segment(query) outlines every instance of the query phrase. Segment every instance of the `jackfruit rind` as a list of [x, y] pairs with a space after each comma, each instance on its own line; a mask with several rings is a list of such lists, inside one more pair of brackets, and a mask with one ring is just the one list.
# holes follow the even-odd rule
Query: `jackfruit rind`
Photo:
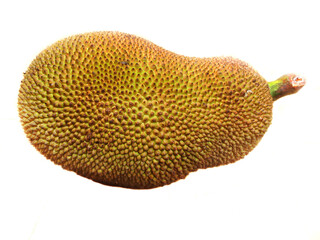
[[247, 64], [237, 59], [228, 57], [199, 58], [182, 56], [166, 50], [144, 39], [132, 35], [116, 32], [94, 32], [69, 37], [55, 43], [40, 53], [28, 68], [21, 83], [18, 101], [19, 113], [24, 130], [31, 143], [46, 157], [55, 163], [82, 176], [107, 185], [131, 188], [152, 188], [162, 186], [184, 178], [190, 173], [198, 169], [217, 166], [234, 162], [242, 158], [256, 146], [269, 127], [272, 117], [272, 99], [267, 82], [253, 69]]

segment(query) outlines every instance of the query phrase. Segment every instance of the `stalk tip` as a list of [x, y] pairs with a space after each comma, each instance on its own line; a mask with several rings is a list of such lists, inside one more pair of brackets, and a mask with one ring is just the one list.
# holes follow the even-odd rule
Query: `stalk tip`
[[305, 85], [306, 81], [304, 78], [295, 74], [287, 74], [274, 81], [270, 82], [268, 82], [270, 93], [274, 101], [284, 96], [296, 93], [297, 92]]

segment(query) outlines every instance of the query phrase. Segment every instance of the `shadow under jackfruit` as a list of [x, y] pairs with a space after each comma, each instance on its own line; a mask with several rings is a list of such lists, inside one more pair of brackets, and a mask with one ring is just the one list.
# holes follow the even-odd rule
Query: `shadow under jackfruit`
[[57, 42], [41, 52], [31, 64], [24, 76], [19, 93], [18, 104], [19, 113], [24, 130], [32, 145], [50, 160], [66, 169], [103, 184], [131, 188], [152, 188], [162, 186], [184, 178], [190, 173], [198, 169], [217, 166], [234, 162], [242, 158], [254, 148], [267, 130], [271, 122], [273, 101], [267, 81], [247, 64], [239, 60], [229, 57], [195, 58], [182, 56], [166, 50], [146, 40], [132, 35], [116, 32], [96, 32], [72, 36]]

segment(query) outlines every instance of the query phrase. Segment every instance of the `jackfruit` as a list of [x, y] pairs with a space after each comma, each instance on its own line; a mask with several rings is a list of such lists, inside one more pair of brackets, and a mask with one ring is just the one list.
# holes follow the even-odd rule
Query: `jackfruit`
[[[201, 169], [232, 163], [242, 158], [256, 146], [271, 124], [273, 101], [282, 94], [272, 95], [280, 87], [275, 83], [272, 91], [265, 79], [246, 63], [231, 57], [198, 58], [182, 56], [166, 50], [142, 38], [128, 34], [116, 32], [93, 32], [69, 37], [53, 44], [39, 54], [32, 62], [25, 74], [20, 87], [18, 99], [18, 110], [23, 128], [32, 145], [47, 158], [66, 169], [97, 182], [112, 186], [140, 189], [145, 189], [163, 186], [184, 178], [191, 172]], [[304, 79], [292, 75], [299, 88], [304, 84]]]

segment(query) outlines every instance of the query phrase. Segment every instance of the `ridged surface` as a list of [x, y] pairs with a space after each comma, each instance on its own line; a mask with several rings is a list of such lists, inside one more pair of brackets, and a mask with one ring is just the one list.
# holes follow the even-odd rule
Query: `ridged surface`
[[151, 188], [165, 185], [186, 177], [188, 173], [196, 170], [230, 163], [242, 158], [255, 147], [270, 125], [272, 117], [272, 100], [267, 83], [260, 75], [244, 62], [233, 58], [193, 58], [181, 56], [163, 49], [148, 41], [132, 35], [115, 32], [96, 32], [69, 37], [52, 45], [39, 54], [29, 67], [21, 83], [18, 103], [19, 113], [24, 130], [31, 143], [47, 158], [67, 169], [98, 182], [110, 185], [134, 188]]

